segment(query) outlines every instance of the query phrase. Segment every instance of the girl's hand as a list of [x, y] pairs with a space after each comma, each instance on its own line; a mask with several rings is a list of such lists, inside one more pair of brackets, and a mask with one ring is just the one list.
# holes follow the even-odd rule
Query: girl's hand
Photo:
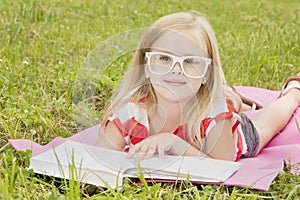
[[195, 152], [200, 153], [198, 150], [193, 147], [188, 143], [177, 136], [171, 133], [159, 133], [161, 134], [154, 135], [147, 138], [135, 145], [130, 148], [128, 153], [128, 158], [134, 158], [138, 161], [148, 158], [152, 157], [153, 155], [158, 154], [159, 158], [163, 158], [163, 157], [167, 151], [168, 154], [175, 155], [181, 155], [185, 153], [189, 148], [189, 151], [193, 150], [195, 154]]

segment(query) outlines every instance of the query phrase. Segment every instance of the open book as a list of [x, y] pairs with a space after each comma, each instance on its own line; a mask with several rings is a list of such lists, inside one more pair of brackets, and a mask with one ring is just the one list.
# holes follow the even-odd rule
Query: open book
[[30, 159], [30, 164], [29, 168], [33, 169], [35, 173], [43, 174], [60, 178], [73, 179], [83, 182], [104, 187], [114, 187], [122, 185], [123, 178], [127, 178], [138, 177], [141, 172], [145, 178], [153, 179], [182, 180], [188, 179], [193, 182], [223, 182], [241, 167], [241, 163], [205, 158], [182, 156], [166, 156], [163, 158], [153, 157], [142, 161], [138, 163], [133, 160], [127, 158], [127, 153], [119, 151], [114, 151], [69, 140], [54, 148], [35, 156]]

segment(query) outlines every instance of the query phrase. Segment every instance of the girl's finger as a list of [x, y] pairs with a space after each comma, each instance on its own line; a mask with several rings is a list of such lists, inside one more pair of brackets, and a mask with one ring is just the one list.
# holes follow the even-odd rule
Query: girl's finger
[[140, 150], [136, 152], [138, 153], [145, 154], [148, 152], [149, 148], [150, 145], [146, 143], [142, 145], [139, 149]]
[[163, 146], [158, 146], [158, 155], [160, 159], [164, 158], [164, 150]]
[[134, 145], [132, 145], [129, 149], [127, 158], [132, 158], [136, 156], [139, 152], [141, 147], [143, 147], [139, 144], [141, 143]]
[[156, 147], [154, 146], [150, 146], [148, 150], [147, 155], [145, 155], [145, 158], [148, 158], [153, 157], [153, 156], [156, 152]]
[[135, 153], [135, 151], [133, 147], [130, 147], [128, 152], [127, 157], [128, 158], [130, 159], [134, 157]]
[[145, 144], [141, 147], [139, 152], [137, 152], [137, 159], [140, 161], [151, 157], [155, 154], [156, 150], [156, 146], [154, 146], [150, 144], [146, 144], [148, 143]]

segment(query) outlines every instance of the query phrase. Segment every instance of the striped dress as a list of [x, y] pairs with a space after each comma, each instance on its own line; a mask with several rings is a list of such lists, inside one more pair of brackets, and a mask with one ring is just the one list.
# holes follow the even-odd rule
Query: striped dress
[[[140, 142], [144, 139], [150, 136], [149, 128], [149, 124], [148, 113], [146, 109], [132, 102], [128, 102], [128, 103], [113, 112], [113, 114], [107, 119], [106, 126], [110, 122], [115, 124], [115, 125], [123, 136], [126, 144], [123, 150], [126, 152], [129, 150], [130, 146], [136, 144]], [[208, 116], [208, 117], [202, 120], [200, 127], [201, 138], [204, 139], [208, 136], [210, 132], [221, 120], [226, 119], [231, 119], [232, 131], [235, 141], [235, 153], [234, 157], [237, 161], [241, 156], [247, 152], [247, 146], [243, 132], [241, 128], [240, 121], [240, 117], [236, 111], [231, 100], [223, 98], [219, 101], [215, 101], [217, 102]], [[185, 140], [189, 143], [189, 137], [187, 131], [187, 125], [186, 124], [182, 125], [179, 125], [172, 133]]]

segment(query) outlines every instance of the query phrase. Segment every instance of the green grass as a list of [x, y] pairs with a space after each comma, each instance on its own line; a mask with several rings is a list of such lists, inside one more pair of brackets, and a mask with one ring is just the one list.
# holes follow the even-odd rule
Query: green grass
[[[222, 62], [227, 80], [235, 85], [249, 85], [279, 90], [284, 77], [300, 72], [300, 5], [297, 0], [283, 1], [277, 0], [229, 1], [208, 1], [188, 0], [184, 1], [158, 0], [145, 1], [71, 0], [67, 1], [53, 0], [36, 1], [32, 0], [2, 0], [0, 4], [0, 149], [0, 199], [75, 199], [80, 196], [84, 198], [87, 194], [79, 184], [73, 183], [57, 185], [34, 177], [32, 172], [27, 170], [29, 153], [15, 152], [10, 146], [4, 146], [10, 138], [26, 138], [42, 144], [47, 143], [57, 136], [69, 137], [79, 130], [73, 117], [73, 90], [77, 82], [77, 73], [81, 70], [87, 56], [102, 42], [116, 34], [148, 26], [159, 17], [172, 12], [194, 10], [200, 11], [208, 18], [215, 30], [219, 43]], [[187, 199], [193, 198], [214, 199], [295, 199], [299, 198], [299, 177], [283, 171], [272, 184], [270, 191], [264, 192], [241, 187], [209, 186], [201, 186], [197, 188], [188, 183], [184, 184], [155, 184], [140, 186], [131, 186], [127, 184], [118, 192], [114, 190], [106, 190], [89, 198], [103, 198], [107, 195], [112, 198]], [[95, 83], [96, 89], [97, 114], [101, 115], [105, 100], [111, 95], [111, 91], [120, 77], [119, 70], [125, 68], [129, 58], [123, 58], [114, 62], [109, 72], [112, 77]]]

